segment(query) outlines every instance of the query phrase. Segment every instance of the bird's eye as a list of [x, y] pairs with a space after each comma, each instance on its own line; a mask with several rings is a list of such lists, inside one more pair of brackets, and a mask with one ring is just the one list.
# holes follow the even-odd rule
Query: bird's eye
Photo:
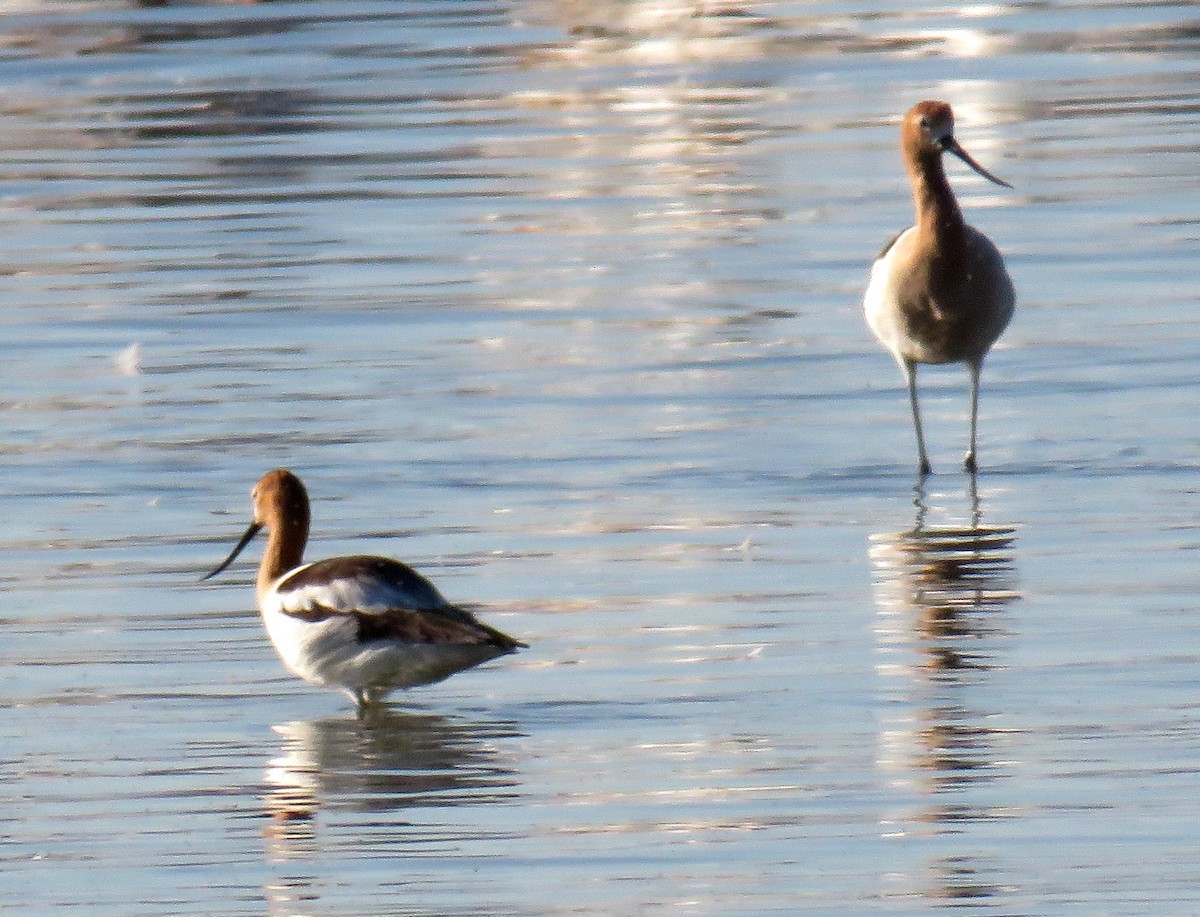
[[929, 128], [929, 120], [927, 116], [922, 116], [919, 120], [920, 127], [925, 128]]

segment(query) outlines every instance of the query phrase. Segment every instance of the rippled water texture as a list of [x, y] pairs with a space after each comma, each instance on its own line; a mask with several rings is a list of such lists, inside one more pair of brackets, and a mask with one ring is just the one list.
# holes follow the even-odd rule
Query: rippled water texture
[[[0, 21], [0, 222], [5, 357], [1, 364], [0, 911], [25, 915], [538, 915], [924, 913], [1184, 915], [1200, 912], [1200, 627], [1196, 619], [1200, 340], [1196, 293], [1200, 22], [1193, 4], [638, 3], [401, 1], [228, 4], [7, 3]], [[290, 678], [272, 652], [253, 609], [253, 548], [221, 579], [198, 585], [248, 523], [250, 485], [280, 464], [303, 475], [315, 500], [312, 557], [368, 551], [402, 557], [530, 649], [405, 697], [361, 721], [343, 697]], [[952, 102], [962, 144], [1015, 190], [991, 186], [954, 161], [948, 170], [965, 211], [1003, 250], [1018, 290], [1018, 315], [984, 369], [977, 487], [958, 470], [967, 435], [966, 371], [932, 367], [920, 377], [934, 477], [914, 492], [915, 444], [898, 370], [865, 329], [859, 303], [872, 256], [912, 215], [896, 138], [899, 115], [922, 97]]]

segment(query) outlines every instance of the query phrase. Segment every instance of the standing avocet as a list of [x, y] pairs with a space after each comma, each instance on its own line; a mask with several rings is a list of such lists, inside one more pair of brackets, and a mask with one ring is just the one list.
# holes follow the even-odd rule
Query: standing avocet
[[308, 495], [299, 477], [284, 468], [265, 473], [252, 490], [253, 521], [228, 558], [203, 579], [224, 571], [262, 527], [268, 529], [268, 541], [257, 577], [258, 606], [271, 641], [287, 669], [308, 681], [346, 691], [362, 709], [394, 690], [432, 683], [501, 655], [511, 653], [524, 644], [478, 621], [472, 614], [449, 603], [428, 580], [403, 563], [384, 557], [360, 555], [337, 557], [305, 564], [301, 563], [309, 532], [310, 514]]
[[1012, 187], [980, 166], [955, 140], [953, 112], [947, 103], [923, 100], [908, 111], [901, 130], [901, 147], [915, 202], [916, 224], [893, 238], [874, 261], [864, 299], [865, 318], [874, 335], [895, 356], [907, 382], [919, 454], [919, 474], [925, 477], [931, 470], [925, 447], [916, 388], [916, 364], [967, 363], [971, 384], [970, 444], [963, 465], [968, 472], [975, 473], [979, 378], [984, 358], [1010, 322], [1015, 306], [1014, 288], [997, 247], [983, 234], [966, 224], [943, 169], [942, 153], [951, 152], [987, 180], [1005, 187]]

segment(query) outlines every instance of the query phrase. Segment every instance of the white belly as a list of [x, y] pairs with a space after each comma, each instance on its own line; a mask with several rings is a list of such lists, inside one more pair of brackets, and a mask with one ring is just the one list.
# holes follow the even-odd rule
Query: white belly
[[314, 684], [343, 689], [352, 694], [366, 690], [380, 696], [390, 691], [437, 682], [461, 670], [472, 667], [502, 654], [497, 647], [485, 644], [411, 643], [388, 639], [360, 642], [358, 624], [352, 616], [334, 614], [322, 621], [308, 621], [278, 611], [278, 603], [269, 603], [262, 615], [270, 639], [284, 665], [296, 675]]

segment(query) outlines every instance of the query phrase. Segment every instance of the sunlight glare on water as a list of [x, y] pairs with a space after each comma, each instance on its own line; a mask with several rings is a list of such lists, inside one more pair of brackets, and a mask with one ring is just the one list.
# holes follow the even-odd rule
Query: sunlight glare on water
[[[1193, 616], [1200, 325], [1196, 319], [1197, 28], [1187, 4], [1094, 4], [395, 2], [10, 4], [1, 23], [0, 227], [5, 255], [3, 662], [0, 666], [0, 911], [23, 914], [417, 915], [923, 913], [942, 906], [983, 913], [1180, 915], [1197, 911], [1200, 631]], [[276, 465], [301, 473], [313, 496], [312, 558], [357, 552], [401, 557], [528, 648], [358, 718], [343, 697], [291, 678], [274, 655], [253, 608], [253, 547], [221, 579], [198, 585], [248, 524], [252, 483]], [[1015, 190], [991, 186], [952, 160], [947, 170], [967, 217], [1000, 245], [1018, 289], [1018, 314], [983, 371], [978, 486], [958, 470], [967, 434], [966, 370], [930, 367], [920, 378], [934, 476], [914, 492], [915, 444], [899, 371], [866, 330], [859, 305], [871, 258], [913, 215], [896, 136], [901, 113], [923, 97], [951, 102], [961, 143]]]

